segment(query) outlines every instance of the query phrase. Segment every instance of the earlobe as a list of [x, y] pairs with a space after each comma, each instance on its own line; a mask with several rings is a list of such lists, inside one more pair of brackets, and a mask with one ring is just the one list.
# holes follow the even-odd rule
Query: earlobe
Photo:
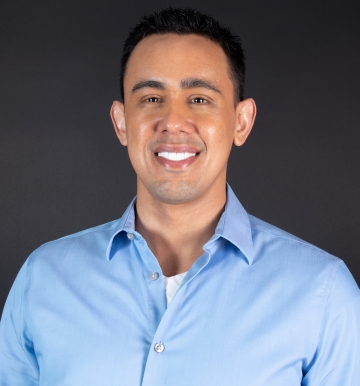
[[110, 112], [110, 116], [114, 126], [115, 132], [120, 141], [123, 146], [127, 146], [127, 135], [125, 122], [124, 105], [124, 104], [118, 101], [114, 101], [111, 107]]
[[256, 115], [256, 105], [254, 99], [249, 98], [242, 101], [240, 101], [236, 107], [236, 128], [234, 138], [234, 143], [236, 146], [240, 146], [244, 144], [252, 129]]

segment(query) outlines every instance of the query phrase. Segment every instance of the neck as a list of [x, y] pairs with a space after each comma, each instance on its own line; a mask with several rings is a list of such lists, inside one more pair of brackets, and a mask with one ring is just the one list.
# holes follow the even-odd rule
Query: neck
[[188, 271], [195, 260], [203, 254], [203, 245], [213, 236], [215, 229], [223, 211], [226, 201], [226, 186], [224, 182], [221, 189], [211, 189], [203, 195], [192, 201], [180, 204], [171, 204], [162, 202], [153, 197], [146, 189], [139, 189], [138, 183], [138, 192], [136, 204], [136, 221], [135, 226], [137, 231], [143, 236], [152, 252], [157, 259], [164, 275], [171, 276]]

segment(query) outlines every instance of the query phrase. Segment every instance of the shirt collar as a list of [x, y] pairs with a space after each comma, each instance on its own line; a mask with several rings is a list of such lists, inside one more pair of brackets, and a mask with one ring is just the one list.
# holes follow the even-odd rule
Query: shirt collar
[[227, 184], [227, 200], [224, 211], [215, 230], [215, 236], [221, 236], [237, 247], [242, 253], [246, 259], [249, 265], [251, 265], [253, 261], [253, 246], [252, 233], [250, 221], [247, 213], [234, 193], [229, 184]]
[[114, 252], [112, 247], [113, 247], [115, 237], [121, 232], [125, 232], [135, 234], [135, 208], [136, 196], [135, 196], [125, 211], [120, 219], [119, 219], [114, 231], [108, 244], [106, 252], [106, 256], [107, 260], [111, 260]]
[[[253, 245], [250, 221], [247, 213], [235, 195], [229, 184], [227, 184], [227, 200], [224, 211], [219, 221], [213, 238], [223, 237], [237, 247], [245, 257], [249, 265], [251, 265], [253, 261]], [[135, 208], [136, 196], [125, 211], [123, 215], [119, 220], [117, 224], [114, 232], [109, 242], [107, 249], [106, 256], [109, 261], [112, 257], [112, 248], [115, 236], [121, 232], [132, 233], [136, 239], [142, 236], [135, 231]]]

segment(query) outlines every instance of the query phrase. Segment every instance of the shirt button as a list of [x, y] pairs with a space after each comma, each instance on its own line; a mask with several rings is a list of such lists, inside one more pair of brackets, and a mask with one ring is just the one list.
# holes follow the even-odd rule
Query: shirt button
[[160, 353], [164, 351], [165, 347], [162, 343], [156, 343], [154, 346], [154, 350], [158, 353]]
[[133, 240], [134, 239], [134, 235], [131, 233], [127, 233], [127, 236], [129, 240]]
[[158, 279], [159, 278], [159, 274], [156, 272], [152, 272], [150, 275], [150, 280], [154, 281]]

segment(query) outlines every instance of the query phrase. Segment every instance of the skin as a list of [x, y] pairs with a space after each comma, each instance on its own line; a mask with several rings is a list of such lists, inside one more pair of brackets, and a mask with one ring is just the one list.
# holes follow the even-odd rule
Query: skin
[[[127, 146], [130, 159], [137, 176], [136, 229], [145, 239], [150, 249], [156, 257], [165, 276], [172, 276], [188, 270], [196, 259], [203, 254], [202, 246], [212, 237], [226, 202], [226, 177], [227, 163], [232, 145], [241, 146], [246, 141], [254, 122], [257, 107], [252, 99], [246, 99], [234, 105], [234, 87], [229, 75], [227, 59], [221, 47], [208, 39], [197, 35], [184, 35], [166, 34], [147, 37], [136, 46], [130, 57], [124, 79], [125, 105], [115, 100], [110, 112], [116, 133], [122, 145]], [[197, 154], [183, 161], [171, 161], [157, 154], [164, 152], [188, 152]]]

